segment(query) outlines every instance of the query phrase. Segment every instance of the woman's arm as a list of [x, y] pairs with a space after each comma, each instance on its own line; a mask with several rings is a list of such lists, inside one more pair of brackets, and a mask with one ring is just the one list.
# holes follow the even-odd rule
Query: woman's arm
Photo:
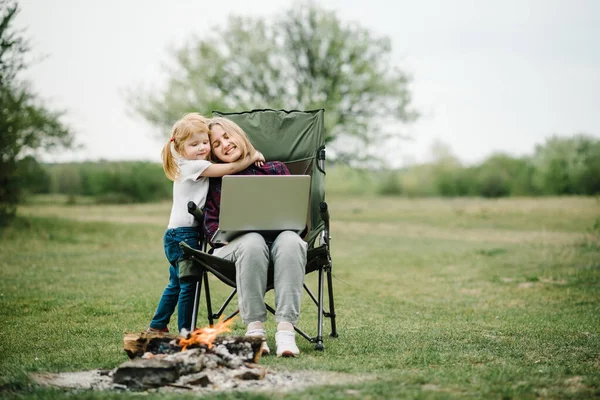
[[256, 162], [264, 162], [264, 158], [261, 152], [255, 151], [253, 155], [249, 155], [244, 158], [231, 163], [219, 163], [213, 164], [206, 168], [201, 174], [201, 176], [210, 177], [221, 177], [227, 175], [233, 174], [241, 171], [247, 168], [252, 164]]

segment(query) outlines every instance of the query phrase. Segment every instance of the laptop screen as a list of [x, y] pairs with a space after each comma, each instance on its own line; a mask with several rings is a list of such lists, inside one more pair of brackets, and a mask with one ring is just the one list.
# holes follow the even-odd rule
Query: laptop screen
[[305, 228], [307, 221], [310, 192], [310, 175], [229, 175], [222, 178], [222, 186], [219, 225], [219, 229], [212, 241], [217, 242], [229, 241], [232, 237], [246, 232], [255, 231], [259, 232], [266, 231], [270, 232], [288, 230], [299, 232]]

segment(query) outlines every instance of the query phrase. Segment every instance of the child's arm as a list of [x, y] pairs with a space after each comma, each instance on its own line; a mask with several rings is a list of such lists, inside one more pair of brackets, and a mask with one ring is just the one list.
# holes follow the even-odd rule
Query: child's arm
[[265, 161], [264, 155], [260, 152], [257, 150], [255, 150], [255, 157], [254, 164], [259, 167], [262, 167]]
[[255, 151], [253, 155], [249, 155], [243, 159], [230, 163], [225, 163], [221, 164], [219, 163], [213, 164], [208, 167], [202, 172], [201, 176], [208, 177], [221, 177], [225, 175], [233, 174], [241, 171], [245, 169], [254, 163], [261, 163], [261, 166], [264, 161], [264, 157], [261, 152]]

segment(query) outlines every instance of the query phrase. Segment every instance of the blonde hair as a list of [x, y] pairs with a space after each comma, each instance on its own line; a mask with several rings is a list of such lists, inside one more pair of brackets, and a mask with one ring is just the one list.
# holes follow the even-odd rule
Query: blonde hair
[[176, 161], [176, 155], [183, 158], [183, 151], [185, 142], [195, 133], [205, 133], [210, 136], [210, 131], [207, 118], [198, 113], [188, 113], [175, 123], [172, 128], [170, 137], [168, 142], [164, 145], [161, 153], [164, 172], [170, 180], [175, 181], [179, 175], [179, 168]]
[[[226, 118], [222, 117], [214, 117], [208, 120], [208, 126], [210, 131], [214, 125], [219, 125], [234, 141], [243, 154], [240, 158], [244, 158], [249, 155], [254, 154], [255, 150], [248, 137], [246, 133], [234, 122]], [[214, 157], [213, 156], [213, 161], [217, 162], [221, 161]]]

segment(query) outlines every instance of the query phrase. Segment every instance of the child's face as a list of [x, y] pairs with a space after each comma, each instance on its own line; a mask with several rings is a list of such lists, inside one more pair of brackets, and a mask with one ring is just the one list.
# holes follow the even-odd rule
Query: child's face
[[191, 160], [207, 160], [209, 157], [211, 151], [209, 137], [207, 133], [195, 133], [184, 143], [183, 155], [186, 159]]

